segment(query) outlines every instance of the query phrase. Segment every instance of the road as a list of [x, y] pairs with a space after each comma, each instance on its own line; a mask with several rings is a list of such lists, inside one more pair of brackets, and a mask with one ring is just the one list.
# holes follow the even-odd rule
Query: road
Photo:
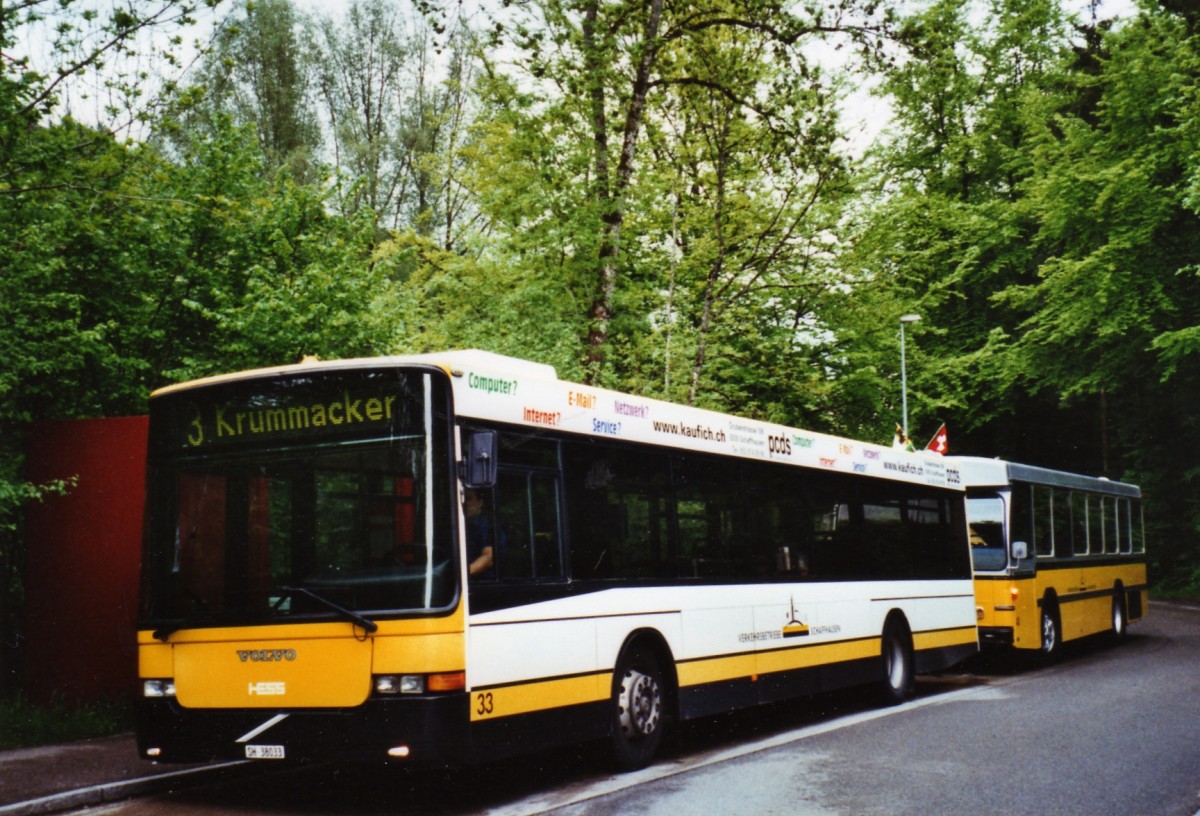
[[610, 775], [602, 771], [603, 756], [591, 747], [432, 775], [399, 769], [331, 765], [283, 771], [270, 767], [239, 782], [90, 809], [86, 813], [149, 816], [211, 814], [463, 814], [585, 816], [675, 816], [694, 813], [808, 816], [967, 813], [1193, 816], [1200, 813], [1200, 609], [1156, 605], [1120, 647], [1082, 644], [1053, 666], [1013, 666], [989, 660], [978, 661], [956, 673], [920, 680], [917, 699], [897, 708], [876, 710], [857, 692], [832, 695], [691, 725], [655, 766], [633, 774]]

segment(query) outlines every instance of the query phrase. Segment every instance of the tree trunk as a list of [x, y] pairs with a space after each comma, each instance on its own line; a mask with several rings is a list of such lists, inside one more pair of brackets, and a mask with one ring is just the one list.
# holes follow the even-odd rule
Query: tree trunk
[[598, 12], [598, 0], [591, 0], [586, 9], [583, 30], [586, 68], [594, 79], [590, 90], [596, 158], [597, 193], [601, 211], [601, 233], [598, 254], [596, 295], [591, 306], [585, 381], [591, 384], [597, 384], [604, 363], [616, 289], [625, 193], [630, 183], [650, 78], [658, 54], [658, 36], [662, 13], [662, 0], [648, 0], [636, 72], [632, 85], [623, 131], [622, 146], [614, 180], [609, 177], [604, 87], [598, 70], [602, 56], [594, 37]]

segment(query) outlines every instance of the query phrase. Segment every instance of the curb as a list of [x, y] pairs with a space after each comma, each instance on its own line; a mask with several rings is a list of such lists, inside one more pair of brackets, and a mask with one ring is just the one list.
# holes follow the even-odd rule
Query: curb
[[165, 772], [161, 774], [80, 788], [7, 805], [0, 805], [0, 816], [32, 816], [114, 802], [159, 792], [171, 788], [173, 784], [186, 780], [196, 780], [192, 784], [200, 784], [200, 777], [218, 774], [222, 771], [250, 765], [248, 761], [232, 761], [198, 768]]

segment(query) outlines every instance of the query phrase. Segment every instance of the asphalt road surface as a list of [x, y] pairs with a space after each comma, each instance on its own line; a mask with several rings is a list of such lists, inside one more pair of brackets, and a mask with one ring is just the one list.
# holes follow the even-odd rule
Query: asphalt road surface
[[868, 815], [966, 813], [1194, 816], [1200, 813], [1200, 609], [1155, 604], [1121, 646], [1087, 643], [1069, 649], [1062, 660], [1050, 666], [980, 659], [951, 674], [919, 679], [917, 699], [896, 708], [875, 709], [863, 693], [833, 694], [689, 725], [653, 767], [631, 774], [609, 774], [601, 750], [591, 747], [441, 773], [423, 773], [399, 768], [331, 765], [291, 769], [270, 767], [232, 783], [90, 809], [86, 813], [149, 816], [336, 814], [464, 814], [586, 816], [678, 816], [682, 814]]

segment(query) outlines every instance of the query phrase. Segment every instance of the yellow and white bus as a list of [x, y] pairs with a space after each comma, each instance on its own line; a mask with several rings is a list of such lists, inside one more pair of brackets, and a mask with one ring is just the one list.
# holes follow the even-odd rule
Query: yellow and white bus
[[141, 690], [136, 730], [141, 755], [152, 760], [358, 758], [469, 763], [562, 743], [608, 739], [622, 768], [648, 763], [671, 723], [837, 687], [873, 683], [885, 702], [898, 703], [912, 692], [914, 673], [942, 670], [978, 650], [963, 490], [942, 459], [560, 381], [552, 368], [474, 350], [381, 359], [319, 362], [232, 374], [164, 388], [152, 396], [143, 592], [138, 637]]
[[1147, 601], [1147, 573], [1140, 489], [1134, 485], [994, 459], [948, 456], [947, 464], [959, 470], [966, 488], [981, 644], [1042, 651], [1047, 657], [1057, 654], [1064, 642], [1102, 633], [1121, 640], [1129, 622], [1143, 618]]

